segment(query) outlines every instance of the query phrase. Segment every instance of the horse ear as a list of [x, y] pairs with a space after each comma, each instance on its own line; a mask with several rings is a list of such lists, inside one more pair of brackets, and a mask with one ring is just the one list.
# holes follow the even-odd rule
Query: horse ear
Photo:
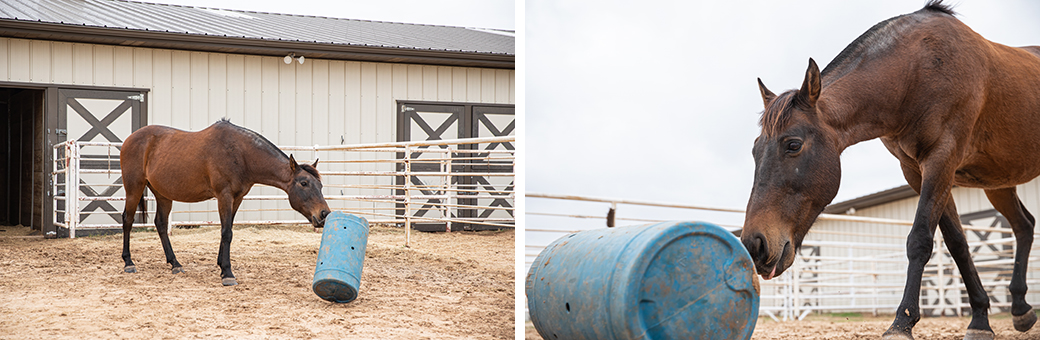
[[312, 167], [317, 168], [318, 162], [319, 159], [317, 157], [312, 165]]
[[802, 85], [798, 93], [798, 95], [808, 103], [810, 107], [815, 107], [817, 101], [820, 95], [821, 89], [820, 71], [814, 60], [810, 57], [809, 61], [809, 65]]
[[763, 101], [765, 107], [767, 107], [772, 100], [776, 98], [776, 95], [768, 89], [766, 87], [759, 77], [758, 79], [758, 84], [759, 88]]
[[289, 157], [290, 163], [290, 167], [291, 173], [295, 174], [297, 171], [299, 167], [299, 165], [292, 154], [291, 153]]

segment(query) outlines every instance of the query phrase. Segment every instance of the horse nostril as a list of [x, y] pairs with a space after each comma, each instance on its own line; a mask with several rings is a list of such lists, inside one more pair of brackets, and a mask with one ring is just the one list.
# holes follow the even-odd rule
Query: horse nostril
[[753, 236], [749, 234], [747, 238], [742, 238], [742, 242], [748, 252], [750, 256], [753, 260], [757, 258], [758, 252], [758, 243], [760, 242], [758, 238]]
[[322, 210], [320, 215], [322, 219], [325, 219], [331, 212], [328, 210]]
[[757, 234], [755, 238], [756, 247], [758, 258], [757, 257], [758, 262], [764, 264], [767, 260], [769, 255], [767, 246], [767, 242], [762, 234]]
[[758, 264], [764, 264], [768, 257], [768, 250], [765, 238], [760, 232], [750, 236], [744, 243], [745, 246], [751, 258]]

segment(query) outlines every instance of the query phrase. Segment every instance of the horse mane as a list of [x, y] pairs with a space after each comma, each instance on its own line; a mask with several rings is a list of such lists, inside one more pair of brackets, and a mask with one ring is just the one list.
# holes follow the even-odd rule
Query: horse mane
[[761, 116], [759, 124], [762, 128], [763, 133], [767, 136], [771, 137], [776, 135], [787, 125], [790, 115], [788, 113], [793, 106], [798, 105], [808, 106], [797, 98], [797, 90], [789, 90], [779, 95], [766, 107]]
[[222, 118], [213, 125], [220, 125], [228, 127], [251, 138], [255, 145], [275, 155], [279, 155], [283, 158], [287, 160], [289, 157], [279, 148], [262, 135], [247, 128], [236, 125], [230, 122], [229, 118]]
[[[927, 15], [956, 15], [951, 6], [941, 2], [944, 0], [929, 0], [925, 7], [918, 11], [893, 17], [874, 25], [848, 45], [825, 67], [821, 73], [824, 88], [839, 77], [825, 77], [834, 72], [849, 72], [859, 61], [887, 51], [893, 44], [906, 30], [922, 20]], [[796, 95], [797, 90], [789, 90], [777, 96], [763, 112], [759, 124], [766, 136], [774, 136], [786, 127], [790, 118], [788, 113], [792, 107], [797, 106], [808, 108], [808, 104]]]
[[936, 11], [951, 15], [957, 15], [953, 10], [953, 6], [941, 3], [944, 0], [930, 0], [923, 9], [924, 10]]
[[821, 72], [821, 76], [825, 76], [839, 69], [845, 65], [855, 65], [857, 61], [870, 57], [878, 53], [885, 52], [902, 34], [908, 28], [921, 21], [925, 15], [956, 15], [951, 6], [941, 2], [944, 0], [929, 0], [925, 7], [918, 11], [893, 17], [876, 24], [858, 37], [837, 55]]
[[[265, 137], [258, 133], [247, 128], [232, 124], [227, 117], [219, 119], [215, 124], [221, 124], [231, 128], [252, 138], [254, 144], [264, 149], [273, 154], [278, 155], [287, 160], [290, 159], [288, 155]], [[317, 169], [313, 166], [309, 164], [299, 164], [299, 167], [303, 170], [312, 175], [320, 181], [321, 177]]]
[[317, 169], [313, 166], [309, 164], [299, 164], [299, 167], [304, 171], [312, 175], [320, 181], [321, 181], [321, 176]]

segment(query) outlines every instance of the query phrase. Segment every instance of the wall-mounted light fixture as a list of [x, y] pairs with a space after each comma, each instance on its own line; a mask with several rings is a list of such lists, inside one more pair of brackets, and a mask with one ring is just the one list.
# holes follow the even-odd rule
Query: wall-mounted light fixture
[[283, 60], [285, 64], [291, 64], [294, 58], [300, 63], [298, 64], [303, 64], [305, 60], [304, 56], [297, 56], [296, 57], [295, 52], [290, 52], [289, 54], [285, 56]]

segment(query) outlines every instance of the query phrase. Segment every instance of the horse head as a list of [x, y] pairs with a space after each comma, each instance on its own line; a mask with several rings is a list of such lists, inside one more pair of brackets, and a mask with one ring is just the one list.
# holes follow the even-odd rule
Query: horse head
[[811, 59], [801, 89], [787, 91], [778, 96], [769, 91], [759, 79], [759, 86], [765, 106], [761, 121], [762, 132], [756, 140], [752, 151], [756, 165], [754, 181], [746, 213], [741, 239], [755, 263], [757, 271], [764, 279], [768, 280], [782, 273], [793, 264], [795, 255], [810, 227], [817, 217], [836, 195], [840, 180], [840, 153], [835, 130], [823, 123], [817, 103], [821, 90], [820, 72], [815, 62]]
[[322, 187], [321, 178], [316, 168], [318, 163], [316, 159], [313, 164], [298, 164], [292, 155], [290, 155], [290, 170], [292, 175], [292, 179], [286, 191], [292, 208], [300, 213], [304, 216], [312, 223], [315, 228], [323, 228], [326, 216], [330, 214], [330, 209], [322, 194]]

